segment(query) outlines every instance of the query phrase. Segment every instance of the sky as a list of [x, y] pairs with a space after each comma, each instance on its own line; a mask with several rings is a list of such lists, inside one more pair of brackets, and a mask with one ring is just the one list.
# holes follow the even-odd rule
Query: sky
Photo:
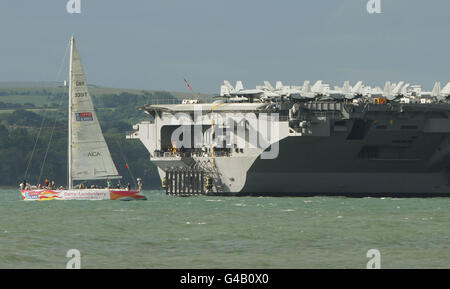
[[422, 85], [430, 91], [435, 81], [441, 81], [442, 85], [450, 81], [450, 37], [447, 37], [450, 26], [450, 0], [380, 0], [382, 13], [368, 14], [366, 7], [368, 0], [238, 0], [81, 0], [81, 14], [69, 14], [66, 10], [67, 0], [0, 0], [0, 81], [62, 81], [68, 78], [68, 57], [64, 58], [71, 34], [75, 36], [89, 84], [109, 87], [189, 92], [184, 82], [184, 77], [196, 92], [217, 94], [223, 80], [242, 80], [245, 87], [252, 88], [268, 80], [274, 84], [278, 79], [289, 85], [300, 85], [305, 80], [322, 80], [333, 85], [341, 85], [347, 79], [353, 84], [359, 79], [372, 86], [384, 86], [385, 81], [404, 81]]

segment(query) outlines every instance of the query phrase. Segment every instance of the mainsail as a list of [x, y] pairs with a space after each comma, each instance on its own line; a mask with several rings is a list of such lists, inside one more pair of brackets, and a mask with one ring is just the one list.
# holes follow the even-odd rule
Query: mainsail
[[72, 187], [72, 180], [90, 180], [112, 178], [120, 178], [117, 171], [104, 138], [96, 115], [88, 88], [79, 53], [76, 48], [74, 39], [72, 36], [71, 41], [70, 76], [70, 91], [69, 114], [69, 186]]

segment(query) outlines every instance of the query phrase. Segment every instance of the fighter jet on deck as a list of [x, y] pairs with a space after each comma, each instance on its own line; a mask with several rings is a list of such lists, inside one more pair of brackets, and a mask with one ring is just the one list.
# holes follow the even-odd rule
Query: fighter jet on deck
[[336, 85], [334, 90], [330, 90], [327, 95], [335, 99], [340, 99], [344, 98], [348, 99], [352, 99], [356, 98], [361, 97], [364, 95], [364, 87], [362, 81], [358, 81], [353, 87], [351, 86], [349, 81], [345, 81], [342, 87], [337, 86]]
[[221, 85], [220, 96], [238, 100], [242, 98], [250, 99], [259, 98], [271, 98], [280, 97], [280, 95], [275, 93], [268, 90], [258, 88], [254, 89], [244, 89], [242, 81], [237, 81], [234, 88], [229, 81], [225, 80], [223, 85]]
[[[421, 97], [439, 97], [441, 94], [441, 86], [440, 82], [435, 82], [434, 86], [432, 90], [433, 91], [421, 91], [420, 96]], [[442, 91], [443, 93], [444, 89], [447, 89], [448, 91], [448, 86], [450, 85], [446, 85]]]

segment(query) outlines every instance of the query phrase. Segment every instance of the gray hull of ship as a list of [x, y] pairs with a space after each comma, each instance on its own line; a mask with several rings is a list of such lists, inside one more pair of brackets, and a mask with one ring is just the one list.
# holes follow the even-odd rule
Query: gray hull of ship
[[[256, 159], [247, 172], [246, 181], [239, 195], [298, 195], [302, 196], [317, 195], [378, 196], [450, 196], [450, 176], [449, 172], [450, 160], [449, 141], [447, 133], [427, 133], [416, 131], [405, 131], [379, 132], [374, 130], [362, 139], [348, 140], [348, 133], [335, 133], [329, 136], [321, 137], [308, 137], [296, 136], [288, 137], [280, 141], [280, 145], [278, 158], [269, 160]], [[386, 151], [382, 151], [375, 155], [366, 154], [367, 148], [376, 148], [379, 144], [382, 149], [386, 148], [385, 144], [389, 144]]]

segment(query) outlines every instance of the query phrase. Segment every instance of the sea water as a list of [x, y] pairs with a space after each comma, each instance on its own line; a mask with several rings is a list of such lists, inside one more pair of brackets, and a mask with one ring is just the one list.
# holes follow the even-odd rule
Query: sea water
[[371, 248], [380, 251], [380, 268], [450, 268], [450, 198], [402, 198], [284, 197], [179, 197], [167, 196], [159, 191], [145, 191], [148, 201], [59, 201], [27, 202], [22, 200], [18, 190], [0, 190], [0, 268], [65, 268], [69, 258], [65, 256], [71, 248], [80, 251], [80, 268], [365, 268], [370, 259], [366, 254]]

